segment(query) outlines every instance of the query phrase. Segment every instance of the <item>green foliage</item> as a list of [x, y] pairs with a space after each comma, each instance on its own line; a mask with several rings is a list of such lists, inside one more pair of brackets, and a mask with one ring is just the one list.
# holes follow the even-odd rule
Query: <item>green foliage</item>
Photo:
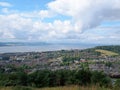
[[105, 65], [109, 67], [112, 67], [112, 62], [106, 62]]
[[50, 85], [49, 84], [49, 76], [50, 72], [47, 70], [40, 70], [42, 71], [37, 71], [33, 73], [28, 76], [29, 77], [28, 81], [30, 86], [43, 87]]
[[119, 87], [120, 89], [120, 79], [118, 79], [117, 81], [116, 79], [115, 86], [115, 87]]
[[0, 86], [14, 86], [19, 85], [26, 86], [28, 82], [27, 81], [27, 77], [28, 77], [26, 73], [22, 72], [15, 72], [17, 73], [4, 74], [0, 74]]
[[85, 70], [89, 70], [89, 67], [88, 62], [83, 62], [85, 63], [80, 63], [81, 68]]
[[[0, 86], [24, 86], [41, 87], [52, 87], [57, 86], [74, 85], [84, 85], [95, 84], [99, 84], [101, 86], [108, 86], [111, 81], [110, 80], [104, 73], [95, 71], [96, 72], [92, 72], [88, 70], [90, 69], [83, 69], [78, 71], [76, 70], [72, 70], [74, 71], [68, 70], [59, 70], [55, 71], [43, 70], [37, 71], [30, 74], [26, 74], [26, 73], [22, 71], [11, 73], [6, 73], [8, 74], [4, 73], [0, 74]], [[18, 90], [23, 90], [21, 89], [20, 89]], [[25, 90], [27, 90], [26, 88]]]
[[92, 75], [91, 80], [93, 84], [99, 84], [101, 86], [109, 86], [111, 83], [111, 81], [109, 77], [107, 76], [102, 72], [95, 71], [91, 73], [93, 74]]
[[112, 51], [120, 54], [120, 46], [118, 45], [114, 46], [116, 45], [112, 45], [110, 46], [97, 46], [96, 49], [100, 49], [105, 50]]
[[82, 69], [84, 70], [79, 70], [78, 73], [77, 71], [75, 75], [76, 79], [76, 84], [82, 85], [86, 85], [91, 83], [91, 72], [87, 70]]
[[4, 73], [5, 69], [0, 67], [0, 73]]
[[66, 57], [67, 56], [63, 57], [62, 61], [63, 59], [63, 62], [73, 62], [75, 60], [80, 60], [80, 57], [74, 57], [72, 56]]

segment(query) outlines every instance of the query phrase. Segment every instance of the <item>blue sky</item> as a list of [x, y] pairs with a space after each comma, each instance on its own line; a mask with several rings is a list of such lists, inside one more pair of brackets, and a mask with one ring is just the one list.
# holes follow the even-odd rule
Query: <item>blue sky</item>
[[85, 43], [106, 44], [120, 44], [120, 4], [119, 6], [120, 0], [103, 0], [105, 1], [99, 0], [88, 0], [0, 0], [0, 42], [14, 42], [18, 41], [25, 42], [23, 41], [32, 42], [37, 42], [35, 41], [44, 42], [52, 42], [57, 43], [55, 42], [68, 43]]
[[46, 4], [51, 1], [53, 0], [0, 0], [2, 2], [6, 2], [12, 4], [12, 7], [10, 8], [18, 10], [23, 12], [24, 11], [38, 10], [42, 9], [40, 10], [46, 9]]

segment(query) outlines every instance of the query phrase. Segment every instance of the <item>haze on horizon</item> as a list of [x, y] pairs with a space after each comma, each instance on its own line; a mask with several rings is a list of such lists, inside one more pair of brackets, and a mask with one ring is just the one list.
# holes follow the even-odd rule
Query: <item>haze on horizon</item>
[[17, 41], [23, 42], [27, 41], [28, 42], [52, 42], [57, 43], [55, 42], [66, 43], [85, 43], [106, 44], [120, 44], [120, 0], [0, 0], [0, 42], [19, 42]]

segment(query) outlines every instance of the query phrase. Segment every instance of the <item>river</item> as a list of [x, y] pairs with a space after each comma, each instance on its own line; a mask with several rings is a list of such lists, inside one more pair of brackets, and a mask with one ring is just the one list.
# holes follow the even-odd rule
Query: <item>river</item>
[[0, 47], [0, 53], [8, 53], [12, 52], [10, 53], [17, 52], [36, 52], [49, 51], [63, 50], [79, 49], [83, 49], [92, 47], [94, 46], [82, 45], [42, 45], [38, 46], [6, 46]]

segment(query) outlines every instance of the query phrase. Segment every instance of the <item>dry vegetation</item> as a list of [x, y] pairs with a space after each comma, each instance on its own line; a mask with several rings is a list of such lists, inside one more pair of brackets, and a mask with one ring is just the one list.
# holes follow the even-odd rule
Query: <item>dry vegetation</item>
[[111, 88], [113, 89], [107, 88], [96, 86], [84, 86], [86, 87], [82, 86], [81, 87], [79, 86], [65, 86], [63, 87], [54, 87], [40, 88], [33, 88], [21, 87], [23, 88], [19, 87], [1, 87], [0, 90], [119, 90], [119, 88]]
[[49, 88], [37, 89], [38, 90], [109, 90], [111, 89], [97, 87], [93, 86], [94, 87], [84, 87], [72, 86], [68, 86], [70, 87], [66, 86], [64, 87], [59, 87], [53, 88]]
[[112, 56], [116, 56], [120, 54], [110, 51], [106, 50], [96, 49], [95, 51], [102, 53], [103, 55]]

